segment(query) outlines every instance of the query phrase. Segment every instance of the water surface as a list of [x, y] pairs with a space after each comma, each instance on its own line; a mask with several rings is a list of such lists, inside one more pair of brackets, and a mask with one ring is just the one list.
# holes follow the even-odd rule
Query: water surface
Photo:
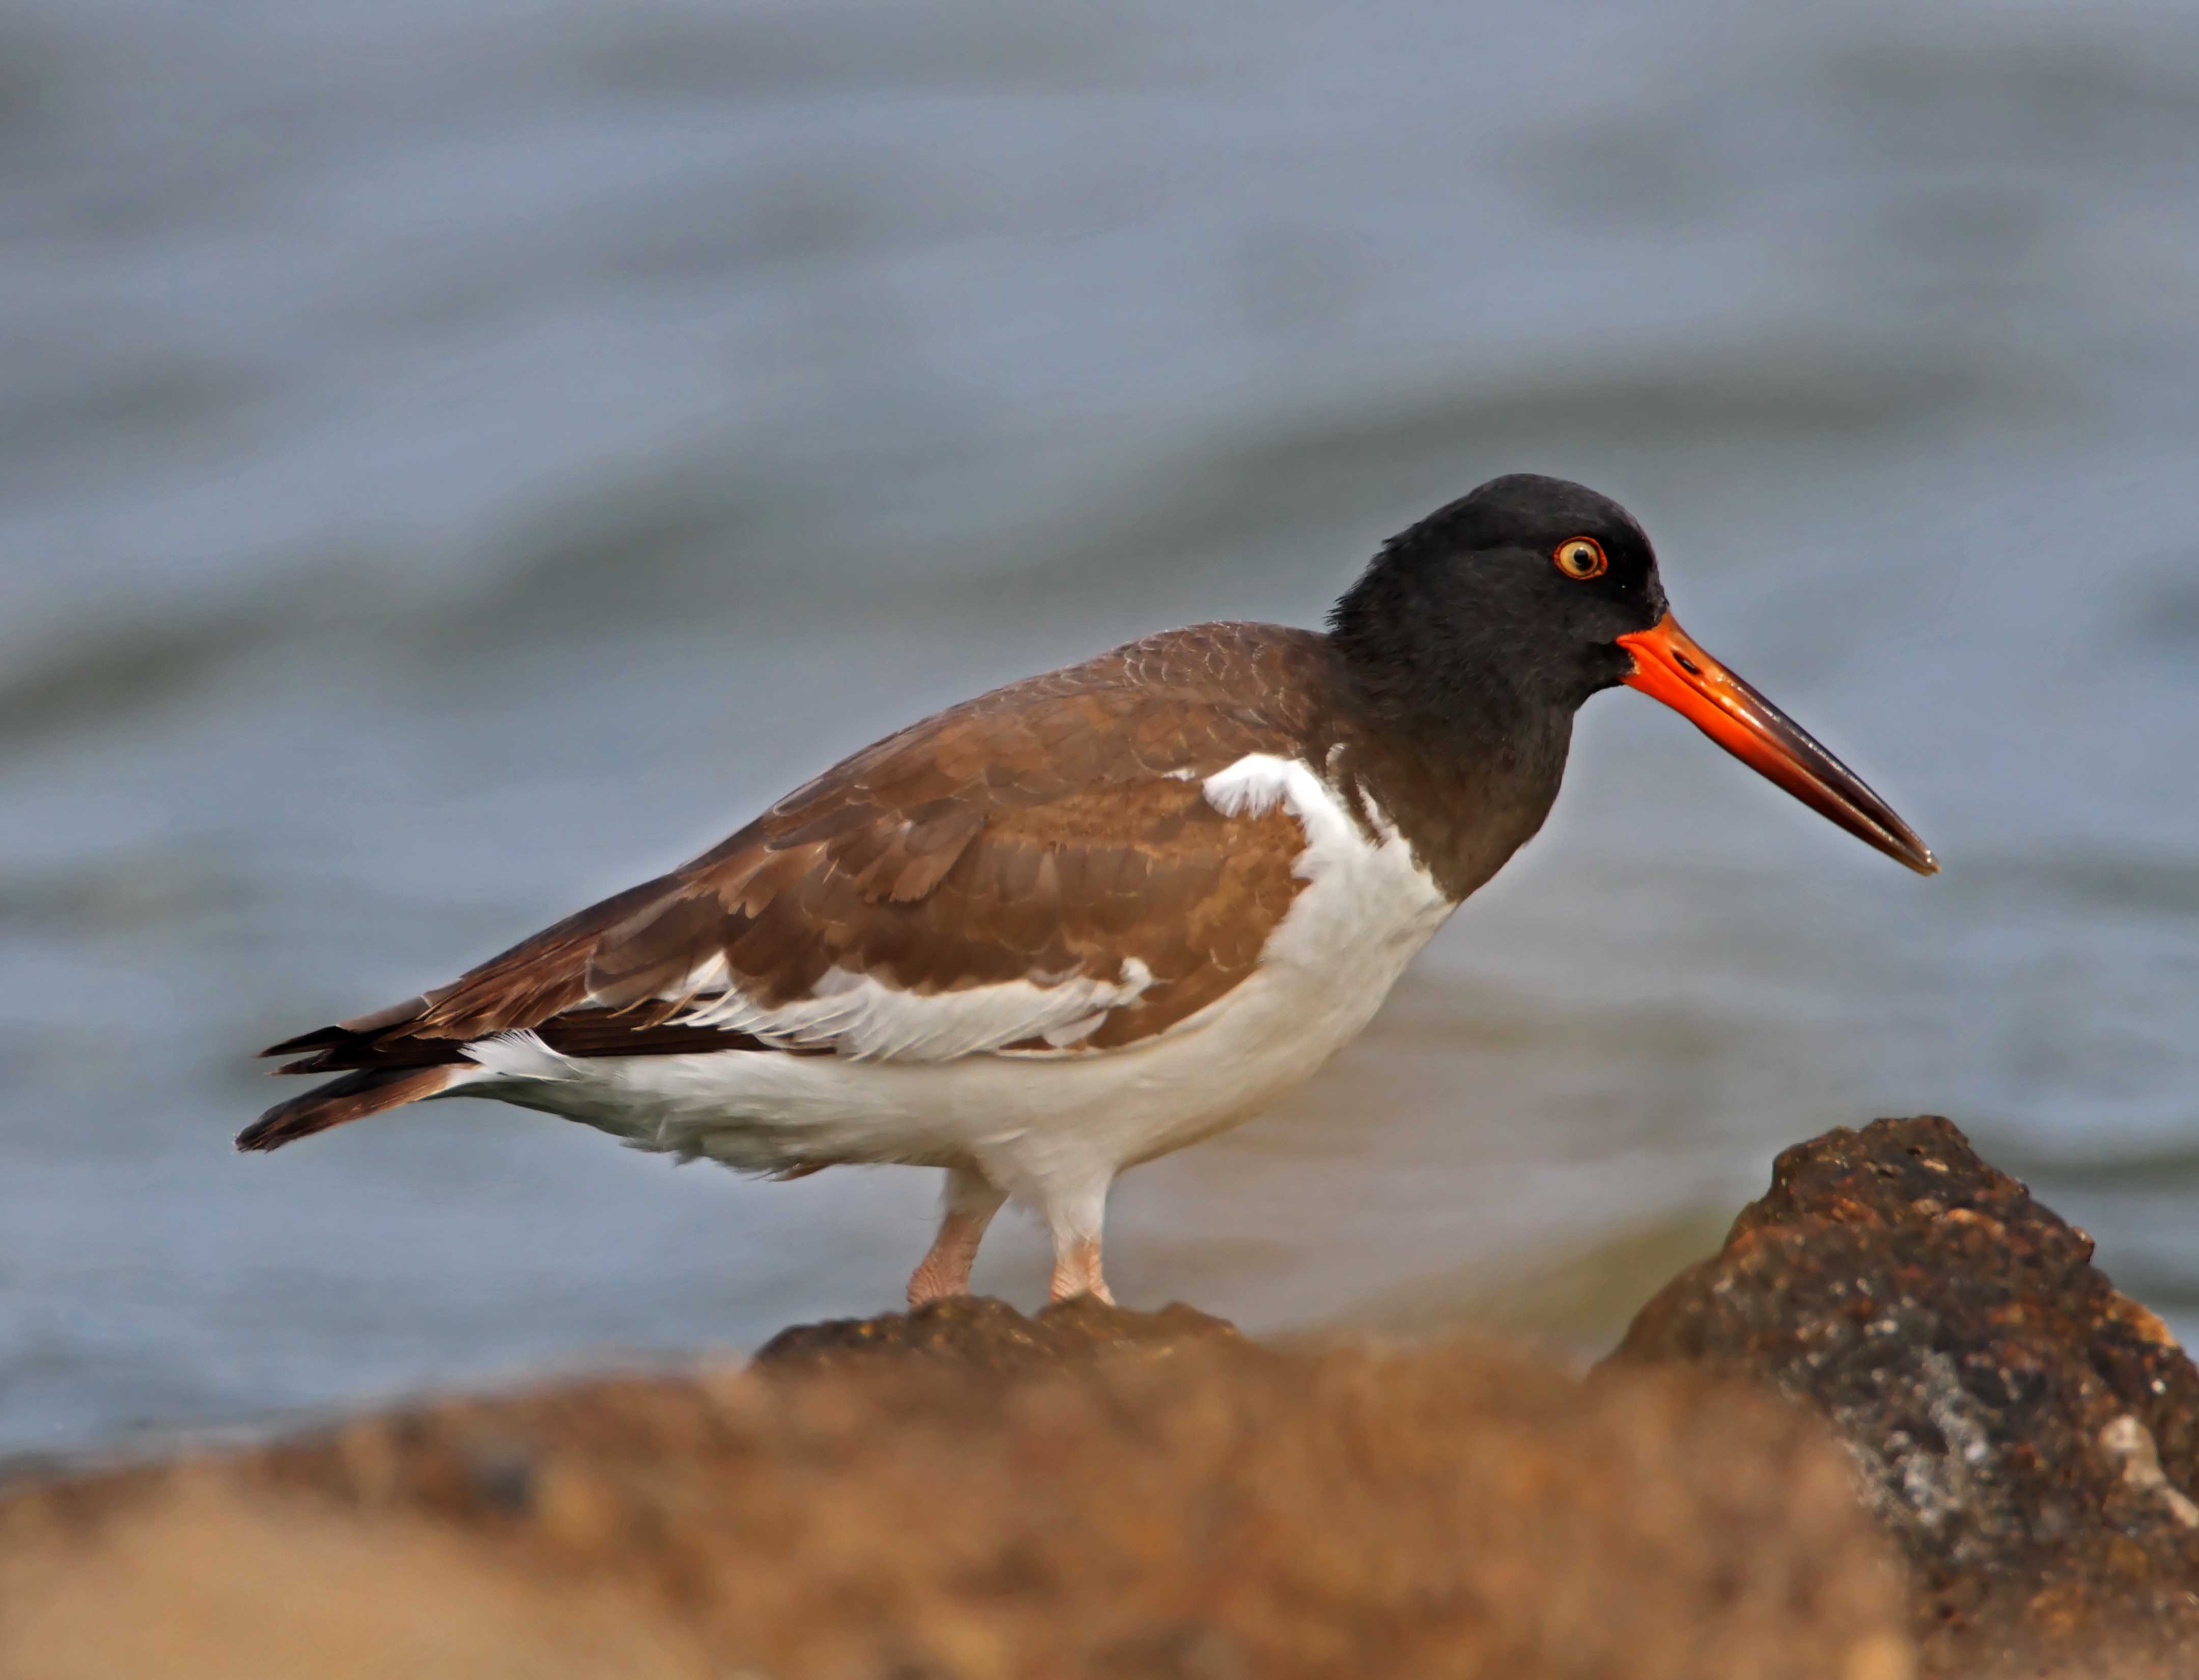
[[[1128, 1302], [1187, 1298], [1263, 1329], [1519, 1311], [1593, 1339], [1716, 1231], [1786, 1142], [1879, 1112], [1945, 1111], [2100, 1240], [2109, 1270], [2184, 1326], [2199, 1325], [2199, 553], [2190, 492], [2199, 440], [2199, 28], [2175, 6], [1857, 6], [1790, 16], [1718, 6], [1223, 6], [349, 1], [176, 11], [141, 0], [20, 0], [0, 11], [0, 1449], [61, 1448], [539, 1368], [755, 1340], [790, 1320], [888, 1307], [929, 1234], [930, 1174], [848, 1170], [780, 1187], [621, 1151], [584, 1129], [486, 1104], [438, 1104], [248, 1161], [227, 1140], [271, 1097], [248, 1053], [272, 1038], [401, 996], [711, 842], [821, 764], [940, 703], [1156, 627], [1214, 615], [1313, 622], [1384, 535], [1489, 475], [1522, 468], [1582, 477], [1626, 501], [1656, 537], [1683, 621], [1855, 763], [1939, 849], [1945, 875], [1920, 882], [1785, 800], [1639, 696], [1592, 703], [1551, 828], [1440, 936], [1366, 1038], [1270, 1119], [1127, 1175], [1115, 1198], [1109, 1272]], [[1044, 1245], [1011, 1221], [988, 1247], [979, 1285], [1034, 1302]]]

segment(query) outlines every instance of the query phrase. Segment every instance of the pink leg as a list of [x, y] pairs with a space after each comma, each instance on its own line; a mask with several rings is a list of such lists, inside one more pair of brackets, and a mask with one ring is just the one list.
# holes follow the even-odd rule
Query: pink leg
[[960, 1168], [948, 1170], [942, 1217], [936, 1240], [910, 1279], [907, 1300], [913, 1308], [931, 1300], [967, 1294], [971, 1267], [988, 1226], [1006, 1196], [980, 1175]]
[[1101, 1237], [1108, 1181], [1104, 1181], [1053, 1201], [1046, 1210], [1054, 1241], [1055, 1258], [1051, 1283], [1051, 1298], [1059, 1302], [1084, 1293], [1108, 1304], [1115, 1304], [1101, 1271]]
[[1052, 1276], [1050, 1293], [1053, 1300], [1060, 1301], [1086, 1293], [1111, 1306], [1115, 1302], [1101, 1273], [1101, 1244], [1096, 1238], [1076, 1243], [1066, 1251], [1058, 1254]]

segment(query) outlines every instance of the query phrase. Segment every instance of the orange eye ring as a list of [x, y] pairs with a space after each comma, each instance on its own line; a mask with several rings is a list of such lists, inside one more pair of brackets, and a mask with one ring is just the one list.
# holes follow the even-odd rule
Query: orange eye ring
[[1588, 580], [1601, 575], [1608, 569], [1607, 558], [1601, 546], [1593, 538], [1577, 536], [1560, 543], [1553, 552], [1554, 562], [1564, 575], [1577, 580]]

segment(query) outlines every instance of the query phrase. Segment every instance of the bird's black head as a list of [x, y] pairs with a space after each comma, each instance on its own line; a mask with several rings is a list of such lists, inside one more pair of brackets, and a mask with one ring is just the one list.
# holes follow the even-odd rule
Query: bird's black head
[[1524, 712], [1570, 712], [1595, 692], [1626, 680], [1634, 662], [1618, 638], [1655, 626], [1667, 610], [1650, 542], [1636, 522], [1617, 503], [1575, 482], [1517, 473], [1492, 480], [1390, 540], [1331, 615], [1333, 636], [1372, 703], [1397, 720], [1472, 727], [1478, 721], [1508, 726]]
[[1390, 540], [1331, 614], [1332, 633], [1362, 706], [1420, 749], [1471, 763], [1543, 763], [1554, 796], [1574, 710], [1596, 691], [1625, 683], [1677, 709], [1722, 746], [1836, 824], [1921, 873], [1937, 870], [1931, 851], [1875, 792], [1764, 697], [1694, 643], [1671, 616], [1648, 538], [1623, 507], [1577, 483], [1514, 474], [1490, 481]]

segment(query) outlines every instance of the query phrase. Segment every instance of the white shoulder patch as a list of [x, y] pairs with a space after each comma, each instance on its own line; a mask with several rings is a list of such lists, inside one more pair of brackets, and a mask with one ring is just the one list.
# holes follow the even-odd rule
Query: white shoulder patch
[[1384, 810], [1369, 802], [1364, 805], [1372, 839], [1347, 808], [1343, 796], [1305, 761], [1252, 753], [1208, 778], [1204, 787], [1209, 802], [1225, 816], [1258, 815], [1280, 806], [1299, 821], [1307, 843], [1292, 865], [1295, 876], [1309, 883], [1327, 883], [1332, 890], [1301, 896], [1278, 930], [1276, 951], [1297, 945], [1309, 925], [1332, 913], [1331, 907], [1350, 904], [1367, 933], [1378, 930], [1411, 941], [1423, 940], [1455, 906], [1442, 895]]
[[1206, 800], [1224, 816], [1261, 815], [1285, 801], [1293, 790], [1297, 777], [1319, 786], [1304, 762], [1262, 752], [1248, 755], [1207, 778], [1204, 785]]
[[[1208, 802], [1224, 816], [1261, 815], [1280, 805], [1300, 821], [1308, 843], [1293, 870], [1301, 878], [1312, 879], [1340, 858], [1368, 852], [1366, 838], [1327, 783], [1305, 761], [1257, 753], [1247, 755], [1208, 778], [1204, 786]], [[1379, 811], [1374, 814], [1385, 845], [1397, 837]]]

